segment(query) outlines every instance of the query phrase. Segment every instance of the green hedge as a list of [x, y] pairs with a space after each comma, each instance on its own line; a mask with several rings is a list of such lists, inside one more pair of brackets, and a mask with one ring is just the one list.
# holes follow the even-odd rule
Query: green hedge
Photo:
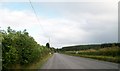
[[8, 26], [7, 32], [2, 30], [1, 32], [0, 30], [1, 35], [0, 33], [0, 36], [2, 36], [2, 61], [3, 65], [2, 63], [3, 68], [11, 68], [11, 67], [16, 65], [19, 64], [21, 66], [30, 64], [34, 62], [39, 59], [43, 59], [41, 58], [46, 55], [50, 52], [50, 49], [44, 46], [42, 46], [38, 44], [37, 43], [33, 38], [34, 37], [29, 36], [28, 32], [25, 31], [27, 30], [25, 30], [21, 32], [22, 31], [17, 31], [13, 30], [9, 27]]

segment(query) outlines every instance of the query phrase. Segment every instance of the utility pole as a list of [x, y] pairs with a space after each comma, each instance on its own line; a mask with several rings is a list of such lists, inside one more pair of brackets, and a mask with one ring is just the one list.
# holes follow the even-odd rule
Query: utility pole
[[51, 45], [50, 42], [50, 35], [49, 38], [49, 47]]

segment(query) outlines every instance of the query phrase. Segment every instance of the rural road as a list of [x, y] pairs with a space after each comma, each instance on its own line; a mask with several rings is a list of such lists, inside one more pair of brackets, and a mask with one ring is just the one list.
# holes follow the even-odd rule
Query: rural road
[[85, 58], [72, 56], [56, 53], [54, 53], [52, 57], [43, 65], [42, 69], [118, 69], [118, 64], [104, 61], [94, 60], [96, 59]]

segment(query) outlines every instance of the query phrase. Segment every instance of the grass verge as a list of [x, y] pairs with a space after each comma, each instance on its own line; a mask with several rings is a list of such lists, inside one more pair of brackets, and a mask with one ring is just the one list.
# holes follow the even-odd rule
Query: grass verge
[[47, 55], [46, 56], [41, 59], [43, 60], [39, 60], [25, 68], [28, 69], [41, 69], [42, 65], [54, 54], [49, 54]]
[[34, 62], [34, 63], [27, 65], [21, 66], [18, 64], [14, 65], [14, 69], [13, 67], [9, 69], [6, 70], [9, 71], [37, 71], [37, 69], [41, 69], [42, 65], [54, 54], [49, 54], [45, 56], [41, 59], [41, 58]]
[[113, 47], [109, 47], [96, 49], [89, 49], [85, 50], [71, 51], [65, 51], [62, 53], [70, 55], [83, 57], [96, 59], [101, 60], [107, 61], [111, 62], [120, 63], [120, 55], [119, 57], [120, 52], [120, 48], [117, 46], [115, 47], [114, 45]]
[[66, 54], [69, 55], [81, 57], [90, 58], [100, 60], [111, 62], [118, 63], [120, 63], [120, 56], [113, 57], [111, 56], [100, 56], [90, 55], [86, 55], [74, 54]]

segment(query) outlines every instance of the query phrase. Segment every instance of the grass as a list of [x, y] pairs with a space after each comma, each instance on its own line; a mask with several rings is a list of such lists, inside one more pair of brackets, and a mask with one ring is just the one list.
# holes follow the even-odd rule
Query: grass
[[111, 62], [120, 63], [120, 56], [119, 55], [120, 51], [119, 53], [120, 49], [119, 47], [108, 47], [106, 48], [102, 48], [95, 50], [96, 49], [92, 49], [77, 51], [67, 51], [63, 53], [70, 55], [83, 57], [96, 59], [101, 60], [107, 61]]
[[[41, 69], [41, 68], [43, 65], [53, 54], [49, 54], [45, 56], [41, 59], [37, 59], [39, 60], [31, 64], [22, 66], [18, 65], [18, 64], [11, 68], [10, 71], [12, 68], [12, 71], [29, 71], [27, 70], [32, 71], [37, 71], [37, 69]], [[9, 71], [9, 70], [8, 69], [8, 71]]]
[[50, 54], [46, 55], [46, 56], [41, 59], [43, 60], [39, 60], [25, 68], [28, 69], [41, 69], [42, 65], [53, 55], [51, 54]]
[[114, 57], [110, 56], [101, 56], [89, 55], [85, 55], [73, 54], [69, 54], [67, 55], [78, 56], [88, 58], [90, 58], [100, 60], [107, 61], [111, 62], [120, 63], [120, 57], [118, 56]]

